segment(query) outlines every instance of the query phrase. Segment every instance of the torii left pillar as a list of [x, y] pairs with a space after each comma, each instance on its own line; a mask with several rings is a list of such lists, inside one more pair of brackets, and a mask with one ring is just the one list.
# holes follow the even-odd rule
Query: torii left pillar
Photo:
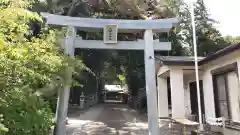
[[[63, 87], [63, 88], [59, 90], [59, 95], [58, 100], [56, 120], [56, 127], [55, 131], [56, 135], [65, 135], [66, 133], [66, 122], [68, 106], [70, 91], [71, 86], [72, 85], [68, 84]], [[76, 31], [74, 27], [69, 27], [66, 37], [66, 42], [64, 48], [66, 53], [70, 56], [74, 57], [74, 50], [75, 52], [74, 44], [76, 36]], [[68, 77], [66, 78], [71, 79], [72, 73], [71, 69], [67, 69], [66, 73]]]

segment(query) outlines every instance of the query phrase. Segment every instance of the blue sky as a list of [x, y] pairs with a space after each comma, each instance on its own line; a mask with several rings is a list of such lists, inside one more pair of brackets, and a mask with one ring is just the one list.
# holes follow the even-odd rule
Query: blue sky
[[204, 0], [205, 3], [208, 9], [210, 14], [211, 14], [211, 18], [216, 19], [214, 20], [219, 21], [219, 24], [216, 25], [216, 28], [221, 32], [223, 36], [229, 35], [234, 36], [240, 36], [240, 0]]

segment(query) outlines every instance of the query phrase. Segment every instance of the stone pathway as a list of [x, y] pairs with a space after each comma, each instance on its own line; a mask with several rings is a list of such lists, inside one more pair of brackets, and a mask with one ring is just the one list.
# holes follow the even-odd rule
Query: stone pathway
[[91, 108], [89, 110], [78, 117], [73, 118], [69, 118], [69, 124], [67, 127], [67, 135], [148, 135], [146, 116], [147, 115], [141, 116], [135, 111], [127, 107], [127, 105], [117, 104], [104, 104], [102, 105], [98, 105]]
[[[68, 116], [67, 134], [68, 135], [83, 135], [79, 133], [78, 133], [84, 126], [85, 125], [92, 122], [97, 119], [104, 108], [104, 106], [102, 105], [97, 105], [95, 106], [90, 108], [86, 111], [79, 110], [75, 110], [75, 112], [72, 112], [72, 114]], [[72, 115], [73, 114], [75, 115]]]

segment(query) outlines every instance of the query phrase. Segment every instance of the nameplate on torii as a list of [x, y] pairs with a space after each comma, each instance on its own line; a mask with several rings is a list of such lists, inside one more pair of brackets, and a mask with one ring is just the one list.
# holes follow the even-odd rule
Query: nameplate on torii
[[108, 24], [104, 26], [103, 35], [104, 43], [107, 44], [115, 44], [119, 41], [117, 41], [118, 29], [116, 24]]

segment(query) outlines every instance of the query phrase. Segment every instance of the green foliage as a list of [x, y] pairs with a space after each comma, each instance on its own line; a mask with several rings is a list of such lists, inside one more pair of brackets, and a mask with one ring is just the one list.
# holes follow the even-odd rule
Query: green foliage
[[[221, 35], [221, 34], [213, 25], [217, 22], [209, 17], [209, 14], [207, 9], [203, 1], [204, 0], [199, 0], [195, 3], [194, 7], [195, 17], [196, 31], [198, 50], [198, 55], [201, 56], [206, 56], [215, 52], [220, 49], [224, 47], [226, 43]], [[188, 48], [185, 52], [189, 55], [193, 55], [193, 50], [192, 31], [191, 20], [189, 8], [183, 1], [175, 5], [176, 6], [178, 10], [177, 14], [180, 18], [181, 20], [180, 24], [179, 33], [182, 38], [181, 41], [183, 46], [184, 44]], [[175, 1], [177, 0], [172, 0]]]
[[52, 113], [49, 106], [47, 102], [44, 101], [39, 97], [33, 94], [31, 89], [27, 88], [15, 88], [4, 92], [4, 96], [1, 96], [1, 104], [0, 109], [1, 107], [1, 113], [3, 113], [5, 117], [4, 122], [5, 125], [9, 128], [9, 132], [5, 133], [8, 135], [12, 134], [17, 135], [24, 135], [22, 134], [30, 135], [34, 134], [39, 135], [45, 135], [49, 133], [52, 123], [53, 125], [52, 117]]
[[225, 39], [224, 40], [229, 44], [236, 44], [240, 43], [240, 36], [233, 37], [231, 36], [227, 36], [223, 38]]
[[35, 23], [42, 25], [43, 21], [41, 17], [36, 13], [30, 11], [27, 9], [31, 8], [35, 1], [27, 0], [0, 0], [0, 80], [0, 114], [3, 114], [4, 119], [0, 124], [0, 128], [6, 131], [9, 129], [9, 131], [3, 134], [10, 135], [47, 135], [49, 132], [53, 123], [52, 118], [53, 114], [48, 101], [46, 97], [56, 95], [57, 90], [64, 85], [72, 85], [72, 73], [78, 74], [80, 72], [85, 69], [88, 70], [82, 62], [81, 60], [67, 56], [60, 47], [57, 39], [63, 37], [59, 35], [64, 31], [51, 29], [44, 27], [34, 34], [31, 25]]
[[4, 115], [0, 114], [0, 134], [3, 133], [5, 133], [9, 131], [10, 130], [6, 127], [4, 127], [6, 126], [1, 123], [4, 121], [3, 116]]
[[120, 81], [125, 81], [126, 79], [124, 75], [119, 75], [121, 74], [117, 75], [117, 77], [118, 77]]

